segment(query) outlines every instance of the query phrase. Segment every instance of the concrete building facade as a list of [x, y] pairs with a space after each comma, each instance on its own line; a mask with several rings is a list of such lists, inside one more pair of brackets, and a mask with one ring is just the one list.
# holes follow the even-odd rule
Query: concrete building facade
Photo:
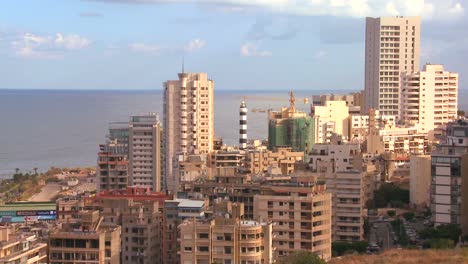
[[367, 113], [369, 109], [373, 108], [381, 111], [383, 115], [392, 115], [400, 117], [401, 87], [401, 78], [403, 72], [415, 72], [419, 70], [420, 50], [420, 17], [406, 17], [398, 16], [394, 17], [366, 18], [365, 65], [365, 106], [364, 113]]
[[47, 263], [47, 243], [41, 243], [35, 235], [31, 233], [31, 234], [16, 233], [12, 231], [10, 227], [2, 226], [0, 228], [0, 264], [34, 264]]
[[433, 214], [433, 221], [435, 225], [448, 224], [461, 224], [465, 234], [468, 229], [468, 206], [466, 202], [468, 198], [467, 192], [468, 188], [468, 126], [466, 121], [459, 121], [448, 125], [446, 132], [445, 138], [431, 153], [432, 174], [431, 189], [431, 210]]
[[173, 173], [176, 155], [187, 152], [192, 153], [195, 149], [200, 154], [206, 154], [213, 150], [214, 138], [214, 82], [208, 78], [207, 73], [183, 73], [178, 74], [179, 80], [171, 80], [164, 83], [164, 137], [165, 155], [164, 167], [165, 189], [173, 192], [177, 191], [179, 179], [178, 176]]
[[275, 258], [286, 256], [298, 251], [306, 251], [314, 253], [325, 260], [331, 259], [331, 194], [327, 192], [324, 185], [294, 186], [286, 184], [282, 186], [269, 186], [264, 189], [261, 195], [254, 196], [254, 219], [274, 222], [273, 231], [273, 246], [276, 250]]
[[146, 115], [132, 116], [129, 123], [129, 169], [130, 179], [129, 181], [131, 186], [147, 187], [156, 192], [161, 190], [162, 176], [162, 168], [161, 164], [162, 156], [162, 131], [158, 116], [155, 114], [148, 114]]
[[409, 181], [410, 188], [410, 204], [417, 206], [430, 206], [431, 175], [431, 155], [410, 155], [410, 183]]
[[409, 125], [417, 126], [421, 133], [429, 133], [431, 139], [436, 135], [441, 135], [436, 130], [447, 123], [457, 118], [458, 102], [458, 74], [444, 70], [443, 65], [438, 65], [426, 64], [423, 70], [405, 75], [403, 79], [402, 96], [402, 119]]

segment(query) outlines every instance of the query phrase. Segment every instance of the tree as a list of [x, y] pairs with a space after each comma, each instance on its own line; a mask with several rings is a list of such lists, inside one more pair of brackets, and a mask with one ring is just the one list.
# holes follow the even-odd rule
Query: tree
[[315, 254], [310, 252], [301, 251], [299, 252], [298, 252], [282, 258], [276, 263], [280, 264], [325, 264], [327, 263]]
[[454, 248], [455, 244], [453, 240], [449, 239], [437, 238], [438, 239], [433, 239], [429, 240], [429, 242], [430, 248], [437, 249], [445, 249]]
[[413, 212], [405, 212], [403, 215], [403, 217], [406, 219], [404, 220], [410, 221], [414, 219], [415, 215]]
[[38, 168], [36, 166], [34, 169], [33, 167], [34, 173], [34, 175], [38, 175], [37, 170], [38, 172]]
[[391, 217], [394, 217], [396, 214], [395, 210], [389, 210], [388, 212], [387, 210], [387, 215]]

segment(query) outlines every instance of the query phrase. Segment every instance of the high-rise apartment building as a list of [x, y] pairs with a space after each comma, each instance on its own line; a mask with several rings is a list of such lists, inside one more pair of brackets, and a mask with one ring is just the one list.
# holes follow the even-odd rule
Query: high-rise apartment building
[[213, 150], [214, 134], [214, 97], [213, 93], [214, 87], [214, 82], [208, 78], [207, 73], [178, 73], [179, 80], [170, 80], [164, 83], [164, 137], [165, 155], [164, 168], [165, 174], [164, 189], [174, 192], [178, 190], [179, 177], [173, 173], [176, 155], [183, 153], [191, 153], [196, 150], [201, 154], [205, 154]]
[[156, 192], [161, 190], [162, 174], [162, 168], [161, 164], [162, 158], [162, 137], [162, 131], [158, 116], [155, 114], [149, 114], [143, 115], [132, 116], [129, 123], [128, 135], [129, 137], [129, 173], [130, 177], [129, 181], [131, 186], [145, 187], [149, 187], [151, 191], [155, 191]]
[[401, 77], [403, 72], [415, 72], [419, 70], [420, 40], [420, 17], [406, 17], [399, 16], [395, 17], [366, 18], [366, 36], [365, 59], [365, 106], [364, 113], [367, 113], [370, 108], [380, 110], [382, 115], [392, 115], [400, 117], [401, 85]]
[[465, 234], [468, 226], [468, 202], [468, 166], [468, 126], [466, 121], [460, 121], [449, 124], [446, 132], [445, 139], [435, 148], [431, 154], [432, 173], [431, 190], [431, 208], [433, 215], [433, 221], [435, 225], [448, 224], [462, 224]]
[[436, 129], [457, 118], [458, 102], [458, 74], [444, 70], [443, 65], [438, 65], [426, 64], [423, 70], [405, 75], [403, 79], [402, 96], [402, 116], [404, 121], [411, 125], [416, 125], [420, 132], [432, 135], [440, 134]]

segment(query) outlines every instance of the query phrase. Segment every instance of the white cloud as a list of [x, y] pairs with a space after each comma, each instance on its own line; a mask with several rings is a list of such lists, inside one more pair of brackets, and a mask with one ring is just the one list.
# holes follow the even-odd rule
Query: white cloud
[[461, 15], [464, 9], [461, 3], [453, 0], [353, 0], [298, 0], [294, 1], [288, 0], [93, 0], [108, 3], [120, 3], [139, 4], [180, 3], [199, 4], [204, 6], [221, 7], [227, 10], [240, 11], [245, 11], [254, 10], [288, 14], [314, 16], [321, 16], [325, 15], [354, 17], [377, 16], [391, 16], [395, 15], [420, 16], [424, 19], [438, 18], [442, 19], [446, 19], [448, 15], [456, 14]]
[[256, 56], [263, 57], [268, 57], [272, 56], [272, 53], [269, 51], [263, 50], [259, 50], [257, 46], [258, 45], [256, 45], [252, 43], [245, 43], [245, 44], [241, 46], [240, 52], [241, 56], [248, 57], [252, 57]]
[[75, 34], [68, 35], [64, 35], [58, 32], [55, 37], [46, 35], [37, 35], [30, 33], [25, 33], [17, 36], [15, 38], [10, 44], [16, 56], [25, 58], [48, 59], [53, 59], [62, 58], [65, 52], [80, 50], [88, 47], [92, 43], [88, 39]]
[[150, 55], [159, 55], [161, 51], [161, 46], [153, 44], [139, 43], [133, 43], [129, 45], [130, 50], [134, 51], [135, 52], [139, 52], [144, 53]]
[[192, 52], [201, 49], [205, 46], [206, 42], [203, 40], [199, 39], [195, 39], [188, 42], [186, 46], [185, 44], [184, 50], [187, 52]]

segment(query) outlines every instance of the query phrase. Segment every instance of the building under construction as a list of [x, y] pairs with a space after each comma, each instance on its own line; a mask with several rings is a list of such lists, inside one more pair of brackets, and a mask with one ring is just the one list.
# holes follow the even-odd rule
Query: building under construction
[[297, 111], [295, 107], [295, 101], [294, 94], [290, 91], [290, 107], [281, 109], [281, 111], [269, 111], [268, 116], [269, 121], [268, 136], [268, 146], [270, 150], [272, 150], [277, 147], [283, 147], [287, 146], [292, 148], [293, 151], [299, 151], [310, 152], [315, 141], [315, 118], [308, 116], [306, 112]]

